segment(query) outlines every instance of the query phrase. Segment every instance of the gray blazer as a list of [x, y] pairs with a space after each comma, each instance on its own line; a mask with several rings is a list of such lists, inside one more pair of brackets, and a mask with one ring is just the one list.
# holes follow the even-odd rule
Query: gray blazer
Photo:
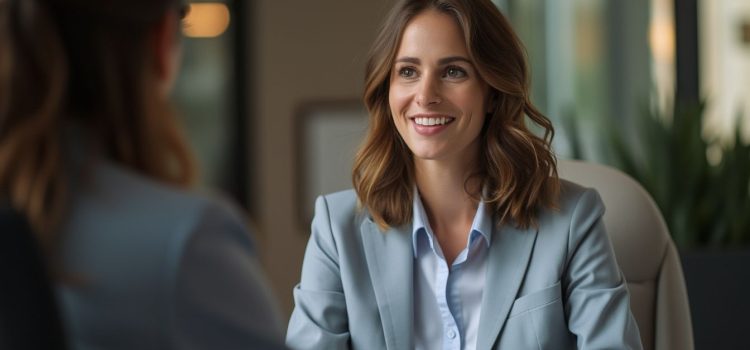
[[[559, 209], [540, 211], [538, 228], [521, 230], [509, 225], [495, 226], [489, 252], [478, 334], [477, 349], [641, 349], [639, 333], [629, 307], [628, 291], [601, 220], [604, 208], [597, 192], [563, 180]], [[301, 282], [294, 289], [295, 308], [288, 327], [287, 346], [296, 349], [413, 349], [413, 259], [410, 223], [382, 233], [366, 212], [357, 209], [356, 195], [352, 190], [319, 197], [316, 202], [316, 212], [302, 270]]]
[[240, 215], [219, 201], [160, 184], [107, 161], [95, 160], [90, 167], [79, 168], [71, 187], [68, 218], [61, 232], [63, 271], [74, 279], [69, 283], [59, 283], [56, 289], [71, 349], [257, 349], [274, 348], [283, 341], [283, 334], [274, 303], [264, 281], [259, 264], [254, 254], [251, 238]]

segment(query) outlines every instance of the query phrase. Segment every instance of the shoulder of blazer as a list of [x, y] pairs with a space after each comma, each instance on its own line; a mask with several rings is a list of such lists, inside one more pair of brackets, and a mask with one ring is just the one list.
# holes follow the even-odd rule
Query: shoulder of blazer
[[596, 189], [585, 187], [579, 184], [562, 179], [560, 181], [560, 192], [557, 203], [558, 211], [571, 215], [573, 211], [580, 210], [581, 206], [593, 209], [600, 207], [603, 209], [603, 205], [599, 195]]
[[538, 220], [540, 228], [549, 227], [569, 227], [574, 217], [584, 217], [597, 218], [603, 215], [605, 209], [602, 201], [598, 193], [595, 189], [582, 186], [576, 183], [561, 179], [560, 182], [560, 193], [555, 207], [541, 209], [539, 213]]
[[360, 206], [356, 193], [353, 189], [341, 191], [332, 193], [322, 196], [328, 209], [328, 214], [332, 223], [337, 224], [351, 223], [358, 225], [364, 220], [369, 220], [369, 216], [364, 208]]
[[[242, 215], [232, 205], [218, 197], [168, 185], [139, 174], [112, 162], [103, 161], [96, 163], [89, 181], [77, 185], [73, 197], [73, 209], [66, 230], [70, 237], [80, 237], [79, 243], [87, 246], [97, 244], [109, 246], [105, 237], [128, 236], [132, 247], [145, 247], [167, 246], [180, 247], [197, 231], [221, 228], [230, 231], [244, 231]], [[93, 224], [109, 226], [105, 236], [102, 232], [89, 232], [88, 228]]]

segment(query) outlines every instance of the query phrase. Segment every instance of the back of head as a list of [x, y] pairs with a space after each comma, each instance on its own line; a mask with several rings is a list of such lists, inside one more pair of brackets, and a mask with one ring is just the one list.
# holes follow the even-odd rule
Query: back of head
[[153, 62], [155, 28], [169, 11], [179, 11], [181, 4], [179, 0], [0, 0], [0, 197], [7, 197], [15, 208], [25, 214], [37, 233], [44, 235], [40, 241], [49, 245], [52, 233], [62, 218], [67, 184], [64, 164], [66, 157], [64, 144], [65, 130], [74, 126], [87, 134], [87, 148], [102, 157], [110, 159], [146, 176], [177, 184], [188, 184], [193, 176], [191, 158], [164, 94], [159, 91], [158, 77]]

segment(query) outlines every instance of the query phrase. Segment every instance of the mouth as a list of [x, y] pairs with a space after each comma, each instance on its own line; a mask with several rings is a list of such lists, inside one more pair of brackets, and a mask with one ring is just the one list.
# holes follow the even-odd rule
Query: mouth
[[444, 115], [427, 115], [421, 114], [419, 115], [415, 115], [409, 118], [417, 125], [422, 126], [441, 126], [446, 125], [452, 123], [456, 118]]

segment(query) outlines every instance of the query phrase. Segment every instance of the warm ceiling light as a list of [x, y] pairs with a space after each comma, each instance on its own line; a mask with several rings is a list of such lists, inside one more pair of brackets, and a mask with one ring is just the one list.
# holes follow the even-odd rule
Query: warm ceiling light
[[198, 38], [211, 38], [216, 37], [225, 32], [230, 22], [230, 13], [228, 8], [225, 4], [219, 3], [194, 3], [190, 5], [190, 9], [184, 21], [184, 32], [187, 37]]

